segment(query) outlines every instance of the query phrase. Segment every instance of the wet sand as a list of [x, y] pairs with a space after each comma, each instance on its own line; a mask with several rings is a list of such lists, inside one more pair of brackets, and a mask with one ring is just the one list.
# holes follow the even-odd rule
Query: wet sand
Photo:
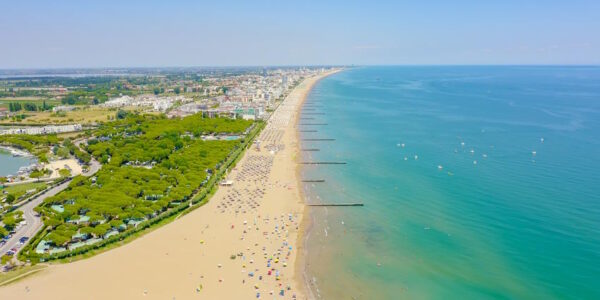
[[304, 80], [281, 104], [259, 137], [260, 147], [252, 146], [228, 176], [234, 185], [220, 188], [206, 205], [123, 246], [87, 259], [67, 264], [54, 265], [36, 274], [0, 288], [0, 299], [231, 299], [275, 298], [280, 299], [306, 299], [303, 279], [297, 263], [298, 249], [305, 207], [299, 190], [297, 172], [298, 142], [296, 128], [296, 118], [302, 102], [312, 87], [324, 74]]

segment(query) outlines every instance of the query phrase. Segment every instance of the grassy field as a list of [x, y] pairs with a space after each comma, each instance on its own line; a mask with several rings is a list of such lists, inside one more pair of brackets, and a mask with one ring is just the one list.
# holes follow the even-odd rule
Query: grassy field
[[[21, 112], [27, 116], [24, 120], [15, 123], [14, 120], [10, 119], [1, 120], [0, 125], [10, 125], [27, 124], [31, 125], [42, 124], [81, 124], [83, 125], [109, 121], [116, 119], [116, 114], [119, 109], [115, 108], [109, 108], [98, 106], [79, 106], [75, 111], [61, 112], [56, 113], [51, 111], [41, 112], [29, 112], [23, 111]], [[124, 107], [120, 109], [132, 112], [137, 112], [149, 114], [160, 114], [160, 112], [156, 112], [148, 111], [148, 108], [132, 107]]]
[[[56, 113], [48, 111], [46, 112], [24, 112], [28, 117], [21, 121], [20, 124], [71, 124], [75, 123], [82, 124], [87, 124], [99, 122], [105, 122], [109, 120], [109, 117], [114, 118], [116, 114], [117, 110], [98, 107], [83, 107], [74, 111]], [[9, 119], [3, 121], [3, 123], [10, 123], [13, 121]]]
[[32, 183], [27, 183], [9, 186], [7, 186], [2, 189], [0, 189], [0, 191], [4, 192], [5, 190], [8, 194], [12, 194], [17, 198], [25, 194], [28, 190], [32, 190], [34, 189], [38, 190], [38, 191], [46, 188], [47, 187], [47, 183], [43, 182], [36, 182]]
[[[64, 139], [68, 138], [72, 140], [77, 139], [83, 136], [85, 132], [79, 131], [77, 132], [70, 132], [57, 134], [57, 137], [60, 139]], [[50, 154], [49, 157], [51, 156]]]

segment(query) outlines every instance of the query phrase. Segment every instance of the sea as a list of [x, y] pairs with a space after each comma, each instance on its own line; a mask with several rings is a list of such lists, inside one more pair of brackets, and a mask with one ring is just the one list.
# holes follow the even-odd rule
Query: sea
[[23, 167], [31, 165], [34, 161], [34, 159], [27, 157], [19, 157], [13, 156], [7, 151], [0, 149], [0, 176], [16, 175], [19, 169]]
[[364, 206], [310, 207], [306, 238], [305, 279], [316, 299], [600, 299], [600, 67], [590, 66], [398, 66], [394, 67], [355, 67], [330, 76], [317, 83], [305, 102], [299, 124], [303, 162], [332, 162], [340, 164], [305, 165], [301, 171], [302, 180], [323, 181], [302, 183], [306, 202], [312, 204], [356, 203]]

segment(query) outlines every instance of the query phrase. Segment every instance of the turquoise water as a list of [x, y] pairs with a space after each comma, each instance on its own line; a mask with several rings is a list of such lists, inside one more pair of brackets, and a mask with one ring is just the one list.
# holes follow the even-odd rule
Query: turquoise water
[[237, 140], [241, 137], [240, 136], [234, 135], [229, 135], [231, 136], [226, 136], [222, 139], [224, 140], [228, 140], [229, 141], [233, 140]]
[[317, 298], [330, 299], [600, 299], [600, 160], [600, 67], [515, 67], [370, 67], [350, 69], [326, 78], [317, 84], [307, 100], [303, 117], [323, 126], [299, 126], [300, 130], [318, 130], [301, 133], [302, 138], [335, 138], [335, 141], [303, 142], [303, 148], [319, 148], [319, 152], [304, 152], [303, 160], [326, 161], [345, 161], [348, 165], [324, 165], [305, 167], [302, 172], [303, 179], [325, 179], [326, 183], [309, 183], [304, 186], [308, 202], [364, 202], [365, 207], [315, 208], [311, 210], [312, 224], [308, 231], [307, 277]]
[[31, 165], [32, 161], [30, 158], [22, 157], [14, 157], [9, 153], [1, 149], [0, 150], [0, 176], [15, 175], [20, 167]]

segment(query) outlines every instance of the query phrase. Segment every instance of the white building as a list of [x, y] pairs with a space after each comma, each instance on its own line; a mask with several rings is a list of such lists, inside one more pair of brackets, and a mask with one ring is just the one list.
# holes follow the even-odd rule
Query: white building
[[70, 125], [51, 125], [40, 127], [28, 127], [16, 128], [0, 129], [0, 135], [24, 134], [28, 135], [49, 134], [64, 133], [69, 132], [82, 131], [82, 124], [72, 124]]

